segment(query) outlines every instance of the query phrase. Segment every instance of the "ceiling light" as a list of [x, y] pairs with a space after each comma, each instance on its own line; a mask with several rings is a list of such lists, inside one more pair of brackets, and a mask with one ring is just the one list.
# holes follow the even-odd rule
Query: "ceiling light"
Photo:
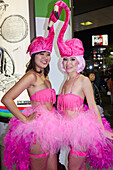
[[86, 26], [94, 24], [93, 23], [89, 21], [84, 22], [80, 23], [81, 25]]

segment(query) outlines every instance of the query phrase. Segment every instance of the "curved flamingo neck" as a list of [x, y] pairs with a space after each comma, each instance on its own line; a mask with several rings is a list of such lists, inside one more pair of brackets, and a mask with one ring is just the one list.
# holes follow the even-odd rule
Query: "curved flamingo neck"
[[[49, 30], [49, 33], [47, 37], [48, 39], [53, 38], [54, 38], [54, 34], [55, 34], [53, 25], [52, 25]], [[49, 18], [49, 23], [51, 19], [52, 14], [53, 16], [53, 11], [52, 11]]]
[[70, 13], [69, 8], [65, 3], [63, 5], [62, 3], [62, 7], [60, 4], [60, 7], [64, 8], [66, 14], [65, 21], [61, 29], [58, 37], [58, 41], [61, 40], [59, 41], [63, 41], [64, 34], [68, 26], [69, 21], [70, 17]]
[[54, 27], [53, 26], [49, 29], [49, 33], [47, 37], [47, 38], [51, 38], [49, 37], [54, 36]]

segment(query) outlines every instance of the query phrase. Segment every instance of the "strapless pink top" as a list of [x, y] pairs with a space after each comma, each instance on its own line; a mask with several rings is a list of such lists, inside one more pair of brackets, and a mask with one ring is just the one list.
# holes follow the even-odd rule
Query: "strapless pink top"
[[74, 94], [70, 93], [64, 95], [62, 94], [61, 93], [58, 97], [57, 104], [57, 108], [62, 111], [65, 110], [75, 110], [81, 108], [83, 106], [84, 100], [80, 97]]
[[34, 101], [42, 103], [42, 102], [46, 104], [48, 101], [48, 103], [52, 103], [55, 104], [56, 100], [56, 94], [54, 89], [45, 89], [38, 91], [33, 94], [30, 98], [31, 101]]
[[83, 106], [84, 100], [80, 97], [79, 96], [72, 93], [73, 86], [77, 77], [78, 77], [79, 73], [76, 74], [78, 75], [76, 75], [72, 84], [72, 86], [70, 92], [71, 93], [66, 94], [62, 95], [64, 94], [60, 94], [58, 97], [57, 104], [57, 108], [62, 111], [69, 110], [73, 110], [71, 111], [75, 110], [74, 111], [78, 110], [83, 109]]

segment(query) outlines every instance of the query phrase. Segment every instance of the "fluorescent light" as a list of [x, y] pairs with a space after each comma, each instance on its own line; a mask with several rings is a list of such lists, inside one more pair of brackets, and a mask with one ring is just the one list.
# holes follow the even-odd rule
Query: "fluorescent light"
[[93, 23], [89, 21], [84, 22], [80, 23], [81, 25], [86, 26], [94, 24]]

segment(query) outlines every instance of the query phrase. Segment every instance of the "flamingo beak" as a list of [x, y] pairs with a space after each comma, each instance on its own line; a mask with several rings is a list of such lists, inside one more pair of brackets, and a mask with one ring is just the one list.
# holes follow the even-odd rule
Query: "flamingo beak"
[[50, 21], [48, 25], [48, 29], [47, 27], [48, 31], [52, 26], [54, 23], [53, 21]]
[[57, 19], [59, 19], [59, 14], [58, 13], [59, 9], [58, 5], [55, 5], [54, 8], [54, 12]]
[[57, 11], [55, 11], [55, 15], [57, 19], [59, 19], [59, 15]]
[[49, 30], [51, 28], [48, 26], [47, 30]]

